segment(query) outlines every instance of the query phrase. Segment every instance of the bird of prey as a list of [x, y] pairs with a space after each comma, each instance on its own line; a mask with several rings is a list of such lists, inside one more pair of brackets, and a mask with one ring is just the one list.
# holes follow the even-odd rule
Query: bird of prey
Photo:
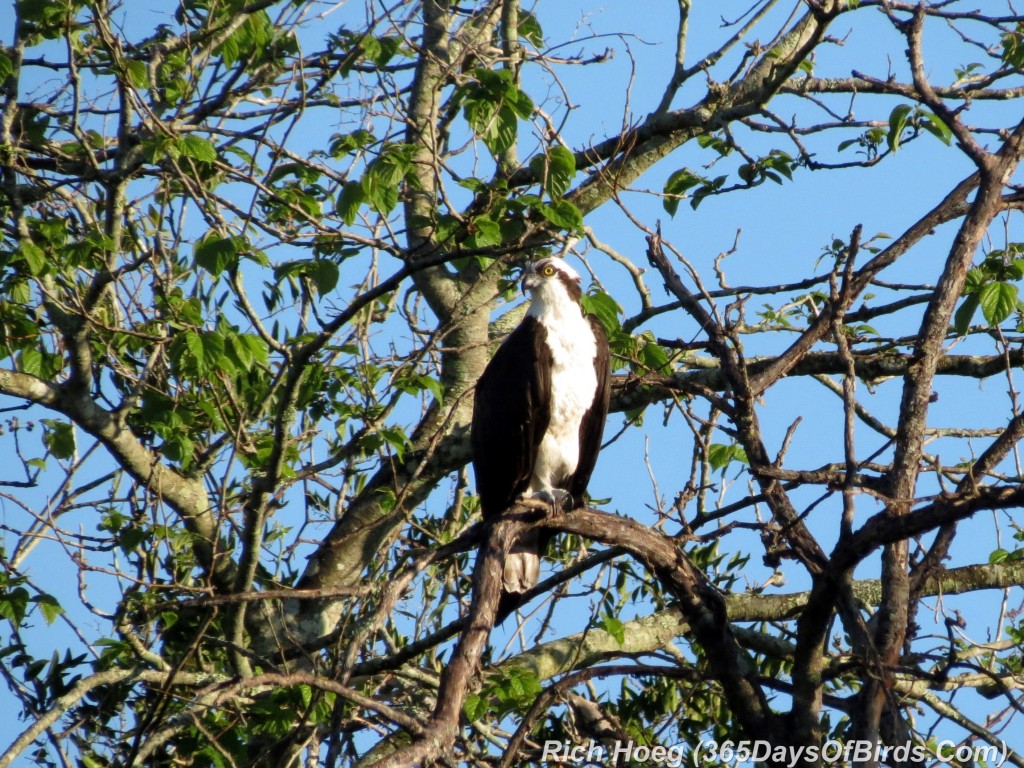
[[[497, 516], [522, 497], [538, 497], [554, 504], [568, 501], [571, 508], [581, 505], [598, 456], [609, 403], [609, 350], [606, 334], [597, 319], [585, 313], [581, 305], [580, 275], [561, 259], [552, 256], [527, 266], [522, 282], [522, 291], [530, 294], [531, 304], [523, 320], [500, 346], [476, 385], [472, 426], [473, 464], [483, 517]], [[504, 565], [502, 602], [506, 610], [499, 608], [499, 618], [519, 601], [519, 596], [538, 582], [540, 557], [552, 533], [534, 529], [515, 544]]]

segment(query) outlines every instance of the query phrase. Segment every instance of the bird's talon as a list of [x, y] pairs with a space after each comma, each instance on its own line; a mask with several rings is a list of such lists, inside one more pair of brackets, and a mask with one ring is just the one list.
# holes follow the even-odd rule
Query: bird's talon
[[539, 491], [533, 494], [533, 498], [541, 500], [556, 508], [560, 507], [566, 503], [571, 501], [571, 494], [567, 491], [563, 489], [552, 489]]

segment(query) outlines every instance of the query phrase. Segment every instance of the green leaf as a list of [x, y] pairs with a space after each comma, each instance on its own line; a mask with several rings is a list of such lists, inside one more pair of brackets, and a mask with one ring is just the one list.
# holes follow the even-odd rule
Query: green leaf
[[51, 625], [64, 612], [56, 598], [48, 594], [42, 594], [33, 599], [42, 614], [47, 625]]
[[376, 58], [380, 56], [381, 52], [381, 47], [380, 42], [377, 38], [367, 35], [362, 38], [359, 44], [362, 54], [366, 58], [372, 61], [376, 61]]
[[567, 193], [576, 174], [576, 161], [574, 153], [559, 144], [550, 148], [547, 155], [546, 190], [551, 197], [560, 197]]
[[520, 36], [529, 42], [535, 47], [539, 49], [543, 46], [543, 33], [541, 25], [534, 14], [520, 9], [518, 31]]
[[174, 160], [178, 159], [181, 155], [180, 149], [178, 143], [162, 135], [155, 138], [143, 138], [140, 144], [143, 156], [148, 163], [155, 164], [159, 164], [165, 157], [169, 157]]
[[393, 449], [399, 461], [404, 461], [405, 452], [410, 445], [409, 441], [403, 430], [398, 426], [392, 427], [382, 427], [380, 430], [380, 435], [385, 443]]
[[221, 365], [225, 351], [225, 341], [224, 337], [220, 332], [203, 332], [200, 337], [203, 345], [203, 357], [211, 370]]
[[339, 277], [339, 269], [337, 264], [327, 259], [307, 259], [297, 261], [287, 262], [275, 268], [274, 275], [276, 280], [281, 280], [285, 278], [293, 279], [300, 276], [307, 278], [321, 295], [333, 289], [337, 284]]
[[678, 209], [680, 201], [685, 198], [687, 191], [693, 187], [704, 182], [703, 178], [693, 173], [688, 168], [682, 168], [672, 173], [667, 180], [663, 191], [666, 196], [663, 201], [663, 207], [670, 216], [674, 216]]
[[[399, 195], [398, 188], [405, 176], [412, 168], [411, 157], [412, 148], [406, 145], [393, 144], [385, 147], [381, 154], [370, 163], [361, 181], [365, 199], [376, 212], [386, 215], [397, 206]], [[348, 203], [342, 216], [354, 215], [350, 210]]]
[[50, 419], [42, 419], [44, 430], [43, 437], [44, 443], [49, 451], [55, 458], [62, 459], [71, 458], [75, 452], [75, 435], [72, 423]]
[[203, 162], [213, 163], [219, 158], [215, 147], [211, 141], [203, 137], [196, 135], [189, 135], [178, 140], [176, 143], [177, 148], [181, 156], [191, 158]]
[[518, 130], [518, 119], [514, 111], [510, 109], [503, 108], [498, 110], [493, 119], [489, 122], [482, 138], [485, 144], [493, 155], [497, 156], [505, 153], [515, 144]]
[[929, 112], [925, 112], [921, 117], [920, 125], [924, 129], [941, 140], [947, 146], [951, 145], [953, 135], [951, 129], [940, 119], [935, 115]]
[[197, 264], [214, 276], [218, 276], [226, 270], [237, 268], [238, 260], [238, 250], [235, 238], [223, 238], [211, 231], [194, 248], [194, 257]]
[[792, 180], [792, 168], [794, 164], [793, 158], [787, 153], [780, 150], [771, 150], [768, 156], [761, 159], [761, 165], [776, 171], [780, 173], [789, 180]]
[[360, 206], [367, 201], [367, 196], [361, 183], [356, 181], [347, 181], [338, 196], [336, 207], [336, 212], [345, 224], [350, 226], [355, 222]]
[[[458, 180], [458, 185], [471, 191], [475, 194], [484, 193], [489, 190], [489, 186], [484, 180], [472, 176], [468, 177], [465, 177]], [[537, 160], [536, 156], [533, 160]]]
[[13, 74], [14, 69], [13, 67], [13, 63], [7, 55], [0, 53], [0, 84]]
[[219, 367], [230, 366], [232, 358], [225, 356], [225, 338], [221, 333], [210, 331], [196, 331], [190, 329], [177, 336], [167, 349], [174, 365], [183, 375], [202, 377]]
[[724, 157], [730, 154], [732, 150], [732, 145], [721, 136], [713, 134], [702, 134], [696, 138], [698, 145], [702, 148], [709, 148], [717, 152], [720, 156]]
[[557, 200], [549, 204], [543, 204], [538, 207], [542, 216], [551, 223], [560, 228], [575, 231], [582, 227], [582, 215], [577, 207], [567, 200]]
[[469, 722], [473, 722], [482, 718], [487, 710], [488, 704], [486, 699], [480, 695], [474, 692], [468, 692], [465, 697], [463, 707], [464, 714]]
[[243, 36], [237, 32], [229, 36], [224, 41], [215, 51], [222, 57], [224, 64], [228, 67], [233, 66], [239, 59], [241, 55], [241, 49], [244, 42]]
[[249, 348], [249, 345], [244, 343], [239, 336], [227, 336], [227, 342], [224, 348], [224, 353], [229, 357], [236, 367], [244, 371], [251, 371], [256, 360]]
[[321, 175], [319, 171], [305, 163], [293, 162], [277, 164], [267, 178], [267, 183], [271, 184], [286, 178], [291, 177], [299, 180], [303, 183], [309, 185], [315, 184], [319, 179]]
[[980, 289], [986, 280], [986, 275], [985, 271], [979, 268], [971, 268], [967, 273], [964, 286], [962, 293], [965, 295], [970, 295]]
[[19, 367], [22, 372], [40, 378], [44, 378], [43, 364], [44, 364], [42, 353], [36, 348], [31, 347], [22, 350], [19, 362]]
[[438, 380], [426, 375], [422, 375], [417, 378], [420, 384], [433, 395], [438, 404], [444, 403], [445, 388], [443, 384]]
[[246, 16], [237, 30], [223, 41], [216, 51], [222, 58], [225, 65], [230, 67], [242, 59], [257, 61], [264, 59], [268, 51], [273, 35], [270, 20], [264, 12]]
[[513, 84], [506, 91], [504, 95], [504, 100], [509, 109], [518, 117], [524, 119], [529, 119], [533, 114], [535, 106], [531, 98], [523, 91]]
[[371, 132], [364, 129], [359, 129], [351, 133], [339, 135], [339, 134], [334, 135], [329, 146], [329, 152], [332, 158], [339, 159], [367, 146], [374, 141], [374, 136]]
[[640, 355], [641, 361], [648, 370], [658, 372], [662, 371], [669, 365], [669, 357], [663, 348], [654, 340], [653, 335], [649, 332], [644, 333], [645, 342], [640, 349]]
[[503, 154], [515, 144], [519, 118], [526, 119], [533, 115], [534, 105], [529, 96], [518, 88], [513, 81], [511, 72], [504, 70], [489, 70], [480, 68], [474, 71], [475, 81], [460, 87], [455, 97], [455, 102], [462, 105], [465, 118], [476, 135], [481, 138], [491, 153], [496, 156]]
[[990, 553], [988, 560], [989, 564], [997, 564], [1007, 560], [1010, 554], [1006, 549], [997, 549]]
[[37, 33], [45, 39], [55, 39], [61, 35], [68, 21], [68, 3], [51, 0], [17, 0], [15, 7], [27, 31], [31, 30]]
[[141, 90], [149, 87], [148, 67], [145, 62], [138, 60], [132, 59], [125, 62], [125, 70], [129, 84], [134, 88]]
[[724, 471], [727, 466], [734, 461], [746, 464], [748, 461], [745, 452], [741, 446], [737, 444], [724, 445], [722, 444], [712, 444], [708, 451], [708, 462], [713, 470], [720, 470]]
[[401, 38], [388, 36], [377, 38], [365, 35], [360, 42], [360, 47], [364, 56], [378, 67], [384, 67], [401, 48]]
[[332, 261], [325, 259], [315, 259], [310, 263], [310, 267], [306, 273], [316, 287], [318, 292], [322, 295], [334, 289], [337, 284], [340, 275], [338, 265]]
[[23, 280], [17, 280], [8, 282], [7, 297], [14, 305], [27, 305], [31, 299], [31, 289], [27, 281]]
[[691, 206], [695, 211], [702, 201], [708, 196], [714, 193], [722, 187], [727, 179], [727, 175], [722, 175], [710, 180], [702, 179], [703, 183], [696, 191], [691, 200]]
[[496, 698], [499, 703], [498, 712], [503, 715], [516, 709], [523, 710], [530, 706], [542, 690], [540, 683], [535, 675], [524, 669], [513, 667], [499, 676], [495, 676], [492, 683], [481, 691], [482, 696]]
[[614, 638], [621, 648], [625, 642], [625, 634], [623, 622], [616, 618], [611, 616], [604, 616], [602, 619], [602, 626], [605, 631]]
[[896, 151], [900, 145], [903, 131], [906, 127], [912, 109], [909, 105], [901, 104], [894, 108], [890, 114], [889, 121], [889, 130], [887, 138], [887, 142], [891, 151]]
[[581, 296], [581, 304], [585, 312], [596, 317], [608, 333], [612, 333], [620, 329], [619, 315], [623, 310], [609, 294], [593, 287], [588, 293]]
[[390, 213], [397, 206], [399, 197], [399, 191], [397, 186], [386, 186], [376, 185], [367, 190], [367, 200], [370, 206], [375, 212], [386, 215]]
[[233, 359], [238, 368], [247, 371], [251, 370], [256, 366], [266, 367], [269, 362], [269, 351], [265, 342], [260, 337], [250, 334], [233, 334], [227, 337], [226, 354]]
[[979, 298], [979, 302], [984, 316], [990, 325], [997, 325], [1009, 317], [1018, 305], [1018, 289], [1016, 285], [1004, 282], [993, 282], [983, 286], [977, 294]]
[[240, 147], [236, 146], [227, 146], [221, 150], [226, 154], [231, 154], [236, 156], [243, 160], [245, 164], [253, 166], [253, 171], [260, 170], [252, 154]]
[[954, 315], [954, 329], [958, 336], [962, 336], [966, 335], [970, 327], [971, 322], [979, 305], [979, 297], [978, 293], [971, 293], [966, 298]]
[[0, 617], [7, 618], [14, 626], [20, 626], [25, 616], [29, 599], [29, 592], [24, 588], [19, 586], [7, 591], [0, 592]]
[[116, 538], [119, 547], [125, 554], [129, 554], [138, 548], [142, 543], [148, 539], [148, 534], [146, 530], [136, 527], [128, 527], [119, 532]]
[[186, 348], [195, 360], [202, 361], [204, 356], [204, 349], [202, 339], [199, 333], [189, 330], [184, 335], [184, 343]]
[[1001, 37], [1003, 48], [1001, 59], [1015, 69], [1019, 69], [1024, 68], [1024, 25], [1018, 23], [1014, 31], [1005, 33]]
[[33, 275], [38, 275], [43, 274], [47, 267], [47, 261], [46, 254], [43, 249], [31, 242], [24, 240], [19, 244], [16, 257], [25, 263], [29, 271]]
[[500, 225], [498, 222], [485, 216], [480, 216], [473, 220], [470, 226], [471, 236], [467, 242], [467, 246], [474, 248], [484, 248], [499, 245], [502, 241], [502, 235]]
[[184, 434], [179, 433], [170, 436], [165, 439], [161, 447], [162, 452], [171, 460], [179, 462], [183, 467], [187, 467], [191, 461], [194, 448], [194, 444], [192, 440]]

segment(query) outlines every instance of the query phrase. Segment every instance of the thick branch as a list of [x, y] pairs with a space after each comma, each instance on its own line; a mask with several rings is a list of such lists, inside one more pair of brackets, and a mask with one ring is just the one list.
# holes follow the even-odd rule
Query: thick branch
[[[611, 411], [624, 411], [667, 400], [675, 394], [696, 395], [704, 389], [723, 391], [727, 390], [726, 376], [717, 361], [711, 359], [691, 358], [686, 361], [691, 369], [668, 375], [648, 376], [641, 379], [625, 375], [615, 376]], [[946, 355], [939, 358], [936, 367], [936, 375], [983, 379], [1006, 372], [1008, 363], [1013, 366], [1024, 364], [1024, 350], [1010, 350], [1009, 355]], [[862, 380], [874, 383], [905, 375], [913, 361], [913, 356], [894, 352], [853, 353], [855, 373]], [[800, 362], [789, 367], [786, 375], [790, 377], [844, 374], [844, 365], [840, 356], [833, 352], [814, 352], [803, 356]], [[761, 357], [746, 359], [747, 368], [751, 377], [756, 377], [774, 368], [779, 357]]]
[[410, 744], [373, 763], [371, 768], [402, 768], [429, 763], [452, 748], [458, 732], [463, 703], [470, 684], [478, 671], [481, 657], [495, 620], [501, 595], [503, 565], [508, 552], [525, 527], [524, 516], [536, 516], [537, 508], [521, 505], [509, 510], [493, 527], [478, 555], [473, 577], [473, 596], [467, 626], [462, 633], [451, 659], [443, 671], [433, 714], [423, 733]]
[[[627, 187], [658, 161], [694, 137], [720, 129], [734, 120], [757, 113], [777, 92], [821, 40], [837, 9], [838, 3], [827, 1], [819, 4], [820, 8], [801, 17], [770, 51], [766, 51], [742, 78], [728, 86], [714, 85], [704, 99], [691, 108], [669, 112], [656, 111], [638, 126], [576, 153], [576, 168], [602, 167], [568, 196], [586, 214], [608, 201], [620, 190]], [[509, 178], [509, 186], [520, 187], [536, 183], [538, 179], [532, 170], [524, 167]]]
[[696, 640], [704, 650], [716, 678], [720, 683], [730, 707], [747, 735], [753, 738], [771, 738], [774, 727], [774, 717], [752, 661], [737, 641], [728, 623], [727, 609], [721, 594], [706, 581], [706, 577], [683, 555], [676, 540], [633, 521], [591, 509], [579, 509], [546, 519], [553, 527], [598, 540], [609, 545], [621, 547], [638, 558], [644, 565], [676, 598]]
[[[623, 644], [614, 636], [599, 628], [593, 627], [579, 633], [541, 644], [503, 662], [502, 667], [520, 667], [543, 681], [577, 669], [581, 669], [618, 657], [653, 653], [690, 633], [689, 625], [677, 607], [672, 607], [625, 623]], [[924, 582], [920, 597], [963, 594], [980, 591], [1024, 586], [1024, 562], [1005, 562], [997, 564], [973, 565], [950, 569], [932, 575]], [[781, 594], [731, 593], [723, 596], [729, 621], [735, 623], [795, 620], [799, 618], [810, 596], [810, 591]], [[877, 606], [881, 600], [882, 586], [879, 579], [868, 579], [853, 582], [851, 590], [855, 598], [864, 606]], [[745, 640], [741, 632], [738, 636], [741, 643]]]

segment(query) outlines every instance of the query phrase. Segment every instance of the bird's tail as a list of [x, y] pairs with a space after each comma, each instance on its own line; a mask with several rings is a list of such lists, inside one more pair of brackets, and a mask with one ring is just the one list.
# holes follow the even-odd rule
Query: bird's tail
[[503, 579], [503, 592], [518, 595], [527, 591], [537, 584], [539, 577], [541, 550], [540, 530], [535, 529], [526, 533], [515, 543], [507, 556], [504, 564]]

